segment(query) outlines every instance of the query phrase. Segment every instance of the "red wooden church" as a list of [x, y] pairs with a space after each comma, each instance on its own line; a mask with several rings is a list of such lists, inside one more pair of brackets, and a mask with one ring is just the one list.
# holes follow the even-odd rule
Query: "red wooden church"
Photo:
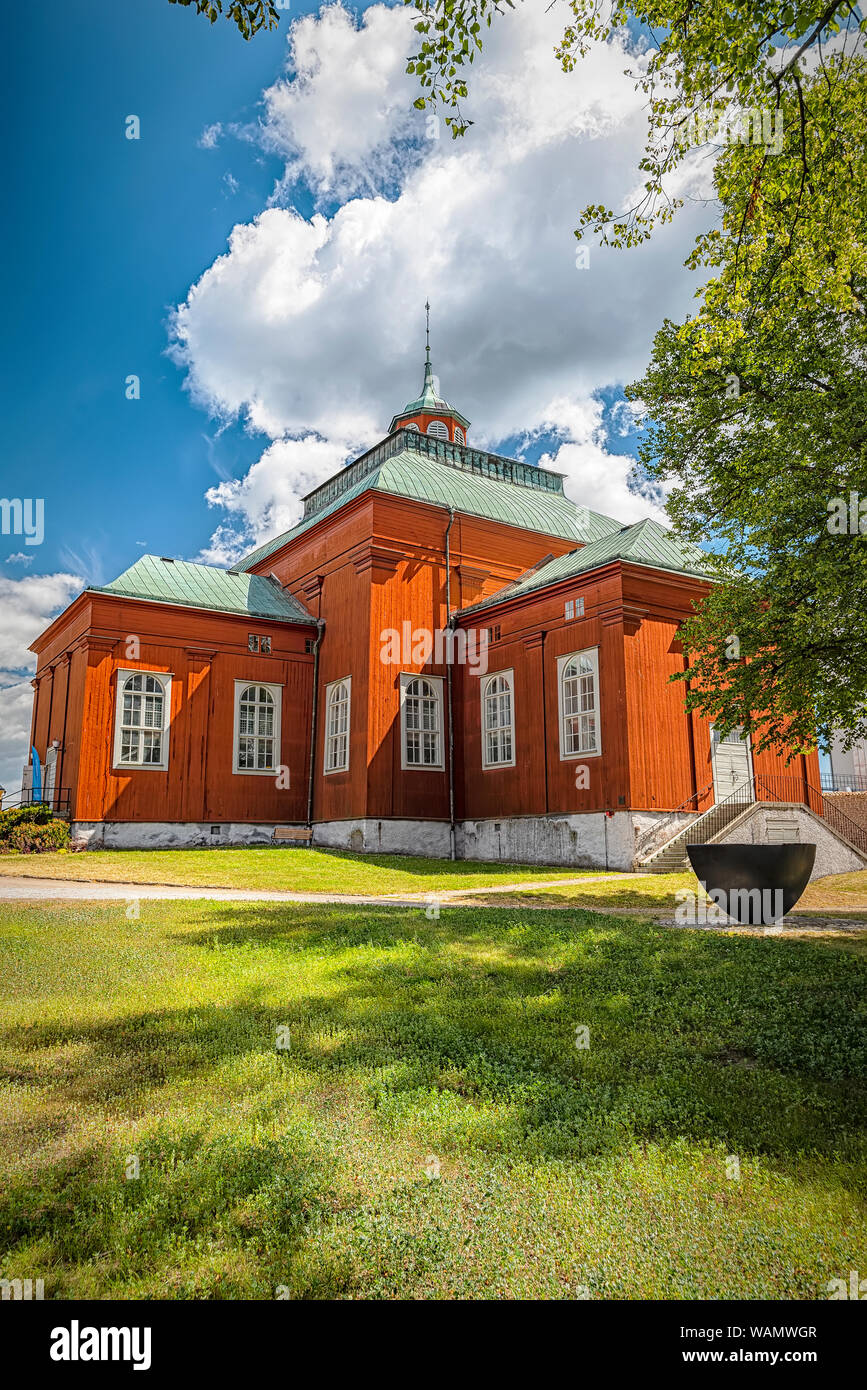
[[654, 822], [702, 811], [757, 774], [785, 775], [798, 802], [819, 782], [816, 754], [786, 762], [737, 738], [717, 740], [707, 723], [684, 710], [684, 686], [668, 680], [684, 663], [677, 627], [706, 589], [701, 552], [686, 549], [652, 519], [628, 526], [570, 502], [557, 473], [471, 448], [466, 418], [439, 396], [427, 353], [422, 394], [392, 419], [389, 436], [305, 497], [302, 520], [228, 570], [146, 555], [107, 587], [86, 589], [38, 639], [32, 741], [45, 767], [47, 794], [66, 800], [77, 837], [105, 846], [208, 845], [296, 838], [355, 849], [630, 868]]

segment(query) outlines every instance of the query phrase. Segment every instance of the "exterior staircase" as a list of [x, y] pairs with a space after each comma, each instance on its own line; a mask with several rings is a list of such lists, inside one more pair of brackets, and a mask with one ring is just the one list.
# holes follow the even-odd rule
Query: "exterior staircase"
[[642, 854], [640, 844], [636, 856], [636, 867], [645, 872], [660, 873], [675, 873], [690, 869], [687, 845], [713, 843], [719, 839], [758, 802], [804, 806], [826, 822], [829, 830], [846, 841], [867, 859], [867, 830], [852, 821], [817, 790], [795, 777], [753, 776], [720, 802], [716, 803], [648, 852]]

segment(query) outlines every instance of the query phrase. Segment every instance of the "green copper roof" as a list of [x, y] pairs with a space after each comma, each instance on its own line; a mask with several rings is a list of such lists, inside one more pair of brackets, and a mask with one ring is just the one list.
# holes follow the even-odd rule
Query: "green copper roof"
[[652, 519], [647, 518], [554, 559], [547, 564], [471, 607], [475, 609], [490, 606], [583, 574], [616, 560], [620, 560], [648, 567], [708, 578], [705, 553], [698, 548], [675, 538], [671, 532]]
[[90, 591], [118, 595], [222, 612], [314, 624], [316, 620], [274, 581], [264, 576], [245, 574], [179, 560], [169, 560], [146, 554], [109, 585], [98, 588], [92, 586]]
[[297, 526], [246, 556], [239, 566], [243, 571], [259, 564], [311, 526], [369, 489], [445, 507], [451, 505], [456, 512], [486, 518], [523, 529], [585, 543], [621, 530], [619, 522], [604, 515], [579, 508], [564, 495], [562, 475], [538, 467], [400, 429], [306, 496], [304, 517]]

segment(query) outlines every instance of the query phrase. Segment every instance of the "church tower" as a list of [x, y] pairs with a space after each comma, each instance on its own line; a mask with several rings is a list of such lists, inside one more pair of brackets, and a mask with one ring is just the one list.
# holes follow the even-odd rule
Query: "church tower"
[[467, 442], [466, 435], [470, 422], [447, 402], [439, 396], [430, 358], [429, 322], [430, 304], [426, 301], [426, 353], [423, 388], [420, 397], [410, 402], [392, 419], [389, 434], [401, 429], [416, 430], [434, 437], [463, 445]]

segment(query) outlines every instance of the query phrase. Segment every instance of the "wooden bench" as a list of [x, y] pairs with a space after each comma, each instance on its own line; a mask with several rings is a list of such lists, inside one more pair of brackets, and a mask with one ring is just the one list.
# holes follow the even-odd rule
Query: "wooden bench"
[[276, 826], [274, 832], [274, 842], [309, 843], [312, 839], [312, 829], [300, 826]]

